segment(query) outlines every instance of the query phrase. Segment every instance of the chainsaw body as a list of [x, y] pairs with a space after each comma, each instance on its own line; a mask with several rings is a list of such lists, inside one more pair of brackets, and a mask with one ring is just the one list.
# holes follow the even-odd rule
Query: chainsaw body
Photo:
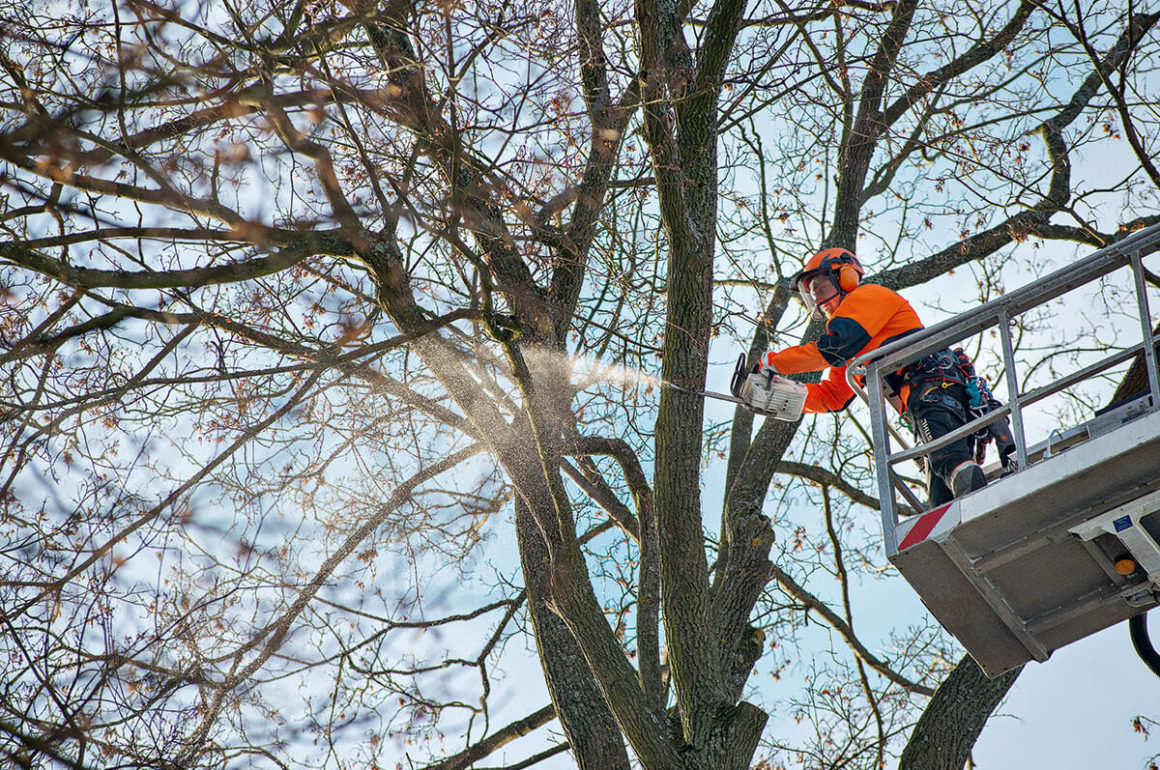
[[746, 364], [746, 359], [743, 353], [737, 362], [731, 383], [731, 389], [734, 395], [742, 401], [745, 406], [755, 413], [785, 421], [795, 421], [801, 417], [808, 391], [805, 385], [779, 376], [771, 372], [750, 372]]

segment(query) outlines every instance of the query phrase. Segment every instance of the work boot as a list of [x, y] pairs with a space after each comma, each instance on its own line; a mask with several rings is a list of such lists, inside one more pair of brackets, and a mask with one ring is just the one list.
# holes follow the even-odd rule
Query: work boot
[[960, 464], [952, 471], [949, 486], [955, 498], [961, 497], [969, 493], [987, 486], [986, 477], [981, 467], [973, 461], [968, 461]]

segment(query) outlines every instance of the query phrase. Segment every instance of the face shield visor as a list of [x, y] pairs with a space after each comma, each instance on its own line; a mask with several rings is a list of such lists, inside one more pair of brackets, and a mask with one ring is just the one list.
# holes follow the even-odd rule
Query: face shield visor
[[824, 320], [826, 316], [824, 309], [826, 304], [840, 297], [840, 290], [831, 271], [825, 270], [803, 275], [797, 282], [795, 287], [797, 295], [802, 302], [810, 316], [815, 320]]

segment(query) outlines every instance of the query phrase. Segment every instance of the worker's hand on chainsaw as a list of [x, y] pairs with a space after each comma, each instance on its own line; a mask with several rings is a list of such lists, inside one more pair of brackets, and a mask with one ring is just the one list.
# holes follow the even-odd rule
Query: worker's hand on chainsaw
[[773, 365], [769, 363], [768, 354], [760, 357], [754, 365], [751, 372], [755, 374], [760, 374], [764, 376], [768, 379], [774, 377], [779, 377], [780, 373]]
[[769, 385], [781, 382], [787, 382], [788, 380], [780, 374], [776, 368], [763, 366], [759, 373]]

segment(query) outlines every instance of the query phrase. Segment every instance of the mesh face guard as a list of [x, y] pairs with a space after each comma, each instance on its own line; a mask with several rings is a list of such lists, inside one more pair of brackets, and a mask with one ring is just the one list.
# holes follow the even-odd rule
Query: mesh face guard
[[826, 316], [822, 308], [828, 302], [840, 296], [840, 290], [830, 268], [825, 268], [821, 270], [807, 272], [800, 277], [795, 286], [795, 292], [805, 307], [811, 318], [815, 320], [824, 320]]

